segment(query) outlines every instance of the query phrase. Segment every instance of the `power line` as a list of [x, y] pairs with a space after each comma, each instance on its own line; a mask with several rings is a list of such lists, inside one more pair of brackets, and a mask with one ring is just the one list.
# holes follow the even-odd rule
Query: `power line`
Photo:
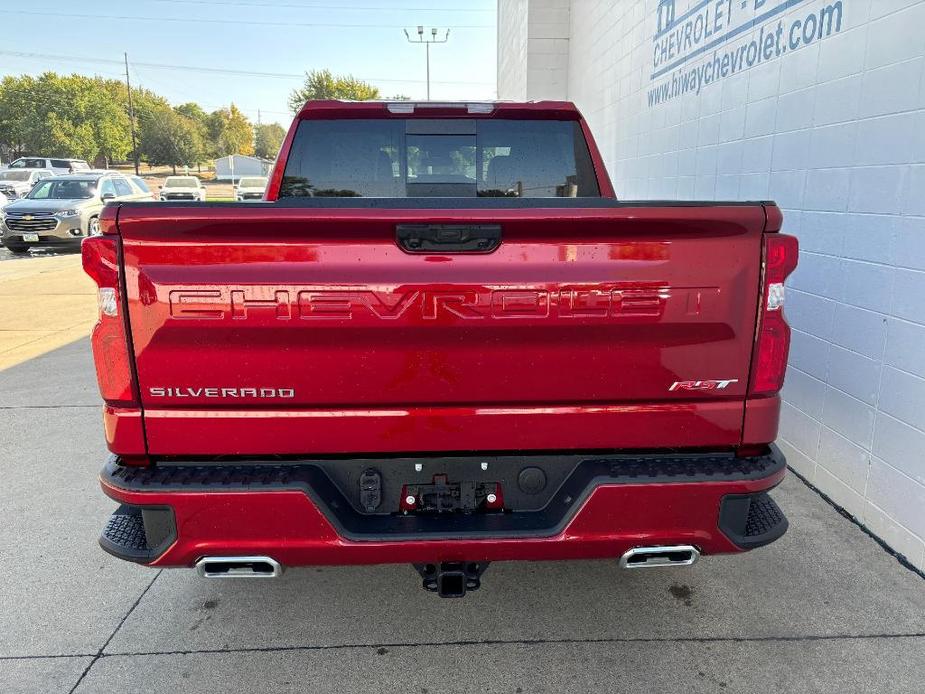
[[[152, 85], [162, 90], [171, 91], [197, 104], [207, 111], [214, 111], [229, 104], [216, 104], [210, 101], [202, 101], [200, 96], [186, 90], [178, 89], [176, 85], [162, 80], [153, 78], [147, 70], [139, 71], [137, 63], [133, 62], [130, 67], [134, 78], [141, 86]], [[284, 116], [291, 120], [293, 115], [291, 111], [278, 111], [267, 109], [263, 107], [244, 106], [234, 101], [235, 107], [244, 112], [270, 114]]]
[[[406, 25], [365, 24], [353, 23], [303, 23], [283, 21], [275, 22], [248, 20], [239, 20], [163, 17], [112, 15], [64, 13], [53, 13], [0, 9], [0, 13], [45, 17], [56, 17], [104, 20], [142, 21], [157, 22], [219, 24], [230, 25], [319, 28], [358, 28], [381, 29], [403, 29]], [[495, 25], [452, 25], [451, 29], [494, 29]]]
[[[301, 80], [305, 78], [305, 73], [284, 73], [238, 70], [227, 68], [142, 62], [133, 61], [132, 66], [156, 69], [189, 71], [258, 77], [277, 78], [291, 80], [296, 79]], [[121, 65], [123, 61], [101, 58], [91, 58], [51, 54], [0, 50], [0, 55], [6, 55], [16, 57], [78, 62]], [[402, 84], [407, 83], [419, 83], [423, 84], [426, 80], [367, 77], [356, 77], [364, 81]], [[433, 84], [483, 86], [494, 86], [493, 82], [445, 81], [434, 81]]]
[[[104, 63], [108, 65], [117, 65], [121, 66], [122, 61], [114, 60], [109, 60], [103, 61], [95, 59], [86, 59], [75, 56], [61, 56], [45, 54], [5, 51], [0, 50], [0, 55], [8, 55], [22, 58], [48, 60], [59, 62], [86, 63]], [[113, 77], [121, 80], [125, 78], [123, 71], [106, 71], [93, 68], [93, 75], [98, 76]], [[47, 71], [51, 69], [43, 65], [43, 71]], [[4, 70], [9, 71], [8, 66]]]

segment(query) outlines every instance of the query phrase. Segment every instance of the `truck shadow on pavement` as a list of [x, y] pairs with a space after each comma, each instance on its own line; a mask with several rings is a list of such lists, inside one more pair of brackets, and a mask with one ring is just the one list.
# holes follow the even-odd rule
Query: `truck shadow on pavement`
[[925, 598], [919, 577], [906, 570], [795, 478], [790, 476], [776, 494], [794, 520], [791, 532], [779, 543], [741, 556], [706, 557], [694, 567], [625, 571], [615, 561], [494, 563], [484, 575], [482, 588], [458, 600], [443, 600], [420, 589], [420, 579], [410, 566], [331, 567], [291, 569], [275, 580], [205, 580], [186, 570], [163, 570], [110, 645], [111, 652], [147, 652], [258, 649], [323, 649], [350, 646], [447, 645], [473, 643], [558, 643], [599, 641], [788, 639], [925, 632]]

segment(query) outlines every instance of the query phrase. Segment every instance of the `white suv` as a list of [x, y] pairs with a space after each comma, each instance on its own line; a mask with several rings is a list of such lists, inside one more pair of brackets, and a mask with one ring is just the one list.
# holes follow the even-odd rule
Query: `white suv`
[[160, 201], [205, 201], [206, 197], [205, 188], [199, 178], [192, 176], [168, 176], [165, 180], [159, 194]]
[[268, 177], [242, 177], [234, 187], [235, 197], [236, 201], [241, 201], [254, 200], [258, 201], [262, 200], [268, 183]]

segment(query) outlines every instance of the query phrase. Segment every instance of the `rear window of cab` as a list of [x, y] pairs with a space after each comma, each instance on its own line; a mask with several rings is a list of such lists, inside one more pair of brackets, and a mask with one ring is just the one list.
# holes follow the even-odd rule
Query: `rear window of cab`
[[301, 121], [289, 152], [279, 198], [308, 197], [599, 197], [600, 193], [583, 133], [577, 121], [485, 119], [321, 119]]

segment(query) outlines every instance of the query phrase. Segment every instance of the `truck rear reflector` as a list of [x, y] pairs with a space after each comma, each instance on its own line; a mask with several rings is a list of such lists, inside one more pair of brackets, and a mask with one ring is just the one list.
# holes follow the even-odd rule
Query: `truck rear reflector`
[[119, 273], [120, 238], [113, 236], [93, 236], [82, 240], [82, 261], [85, 272], [97, 283], [98, 292], [99, 319], [92, 331], [91, 340], [100, 392], [107, 404], [124, 406], [138, 403], [133, 381]]
[[790, 343], [790, 329], [783, 314], [785, 278], [797, 267], [798, 253], [798, 242], [796, 237], [778, 233], [764, 234], [762, 296], [759, 308], [759, 323], [753, 358], [749, 395], [772, 395], [778, 392], [783, 385]]

